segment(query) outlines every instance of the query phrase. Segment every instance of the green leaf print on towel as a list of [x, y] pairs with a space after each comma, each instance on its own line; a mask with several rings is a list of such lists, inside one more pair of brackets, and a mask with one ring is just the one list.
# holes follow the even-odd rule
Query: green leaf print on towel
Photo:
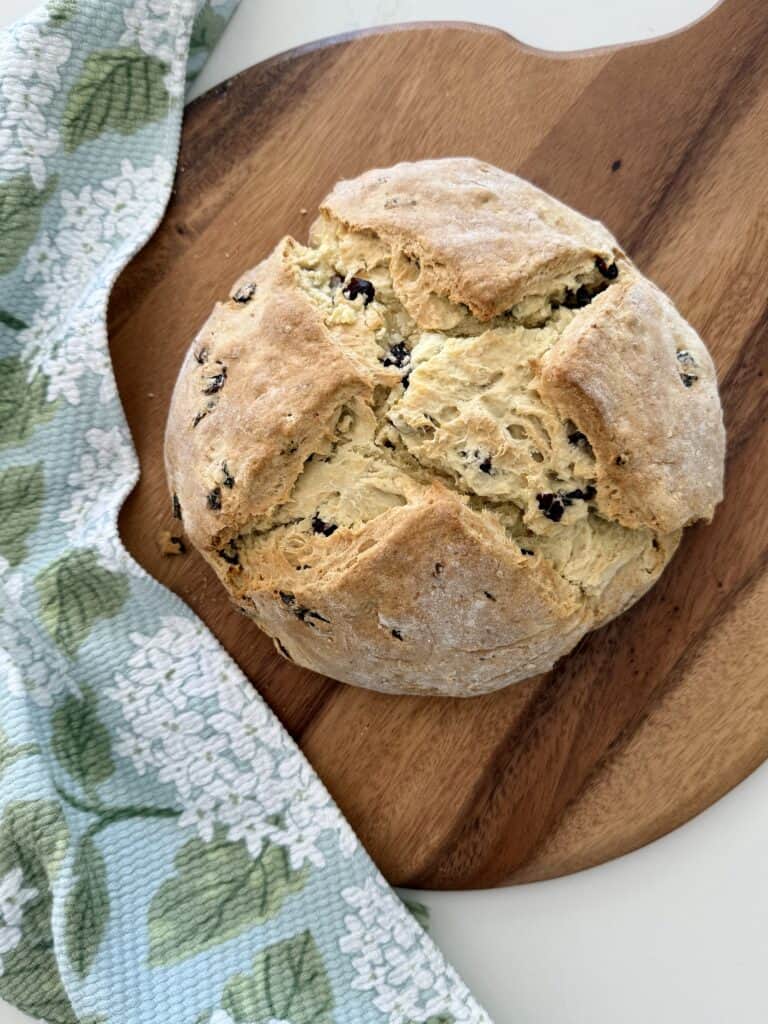
[[38, 523], [44, 491], [43, 467], [41, 462], [34, 465], [22, 466], [12, 466], [0, 472], [0, 556], [4, 557], [12, 566], [18, 565], [27, 555], [26, 538]]
[[28, 368], [19, 357], [0, 358], [0, 447], [19, 444], [28, 439], [36, 426], [50, 419], [54, 412], [56, 404], [47, 401], [48, 379], [41, 373], [36, 374], [32, 379], [28, 381]]
[[61, 25], [66, 23], [73, 17], [76, 12], [77, 6], [77, 0], [48, 0], [47, 9], [48, 16], [51, 22], [55, 25]]
[[66, 852], [68, 836], [66, 823], [59, 805], [48, 800], [14, 802], [6, 807], [0, 827], [0, 887], [2, 910], [0, 917], [0, 962], [0, 996], [35, 1018], [45, 1020], [51, 1024], [76, 1024], [76, 1018], [59, 975], [54, 951], [51, 924], [52, 899], [51, 883]]
[[[110, 915], [107, 865], [94, 840], [98, 834], [115, 824], [144, 819], [170, 820], [178, 818], [179, 812], [173, 808], [134, 805], [110, 806], [103, 803], [94, 791], [96, 783], [107, 778], [113, 772], [109, 748], [100, 734], [101, 725], [95, 715], [92, 696], [88, 695], [85, 701], [76, 701], [70, 697], [54, 716], [54, 754], [70, 773], [82, 779], [84, 788], [91, 790], [85, 801], [60, 786], [55, 787], [59, 797], [69, 806], [83, 814], [93, 815], [94, 819], [80, 839], [74, 861], [72, 886], [66, 900], [65, 937], [67, 954], [74, 970], [83, 978], [88, 974], [97, 955], [106, 930]], [[67, 722], [58, 716], [65, 709], [71, 728], [80, 734], [72, 745], [64, 743], [63, 731]], [[88, 745], [91, 741], [101, 750], [91, 759]], [[72, 702], [82, 705], [79, 709], [66, 706]]]
[[165, 965], [180, 961], [217, 945], [276, 915], [287, 897], [303, 888], [307, 877], [307, 870], [293, 871], [287, 853], [279, 847], [267, 843], [256, 860], [249, 854], [244, 841], [226, 841], [222, 828], [208, 844], [198, 838], [191, 839], [178, 851], [174, 863], [178, 874], [162, 884], [152, 900], [149, 911], [150, 961], [151, 966]]
[[293, 1024], [332, 1024], [333, 993], [321, 957], [311, 933], [307, 930], [295, 937], [269, 946], [255, 957], [251, 972], [234, 975], [226, 984], [222, 1000], [222, 1007], [237, 1024], [248, 1022], [266, 1023], [271, 1020], [289, 1021]]
[[207, 3], [197, 14], [192, 27], [190, 41], [190, 57], [195, 57], [198, 53], [212, 51], [227, 24], [228, 19], [212, 9]]
[[97, 619], [113, 617], [121, 608], [128, 594], [128, 582], [124, 575], [105, 570], [99, 563], [96, 553], [89, 549], [71, 551], [39, 573], [35, 580], [40, 602], [40, 615], [47, 631], [57, 644], [71, 657], [75, 655], [79, 646], [86, 638]]
[[134, 133], [146, 124], [160, 119], [168, 113], [169, 97], [164, 82], [168, 67], [164, 62], [136, 48], [118, 48], [97, 51], [89, 55], [79, 78], [70, 91], [62, 123], [64, 140], [68, 150], [72, 151], [85, 142], [96, 138], [104, 132], [111, 131], [126, 135]]
[[22, 174], [0, 183], [0, 275], [6, 274], [14, 269], [36, 236], [39, 227], [42, 210], [55, 188], [58, 179], [51, 177], [42, 192], [36, 188], [29, 174]]
[[3, 309], [0, 309], [0, 324], [7, 327], [12, 330], [17, 331], [23, 330], [27, 328], [28, 324], [18, 317]]
[[110, 733], [98, 718], [96, 697], [92, 690], [83, 688], [83, 700], [70, 695], [54, 713], [52, 720], [52, 748], [55, 757], [71, 776], [79, 782], [87, 792], [110, 777], [116, 768], [112, 759]]
[[4, 732], [0, 728], [0, 778], [7, 769], [17, 761], [25, 757], [35, 755], [40, 753], [40, 747], [36, 744], [28, 744], [13, 745]]
[[82, 979], [89, 971], [97, 953], [106, 929], [109, 917], [109, 897], [105, 862], [92, 837], [86, 834], [79, 846], [74, 865], [74, 884], [67, 897], [65, 931], [67, 955], [73, 968]]
[[429, 908], [422, 903], [408, 898], [401, 897], [403, 904], [424, 931], [429, 931], [430, 913]]

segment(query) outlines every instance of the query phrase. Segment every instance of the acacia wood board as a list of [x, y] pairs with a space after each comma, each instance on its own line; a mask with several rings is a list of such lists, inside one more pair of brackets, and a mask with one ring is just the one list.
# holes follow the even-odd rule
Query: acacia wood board
[[[559, 876], [628, 852], [668, 832], [708, 806], [758, 766], [768, 753], [768, 609], [765, 361], [768, 350], [768, 13], [762, 0], [729, 0], [685, 32], [647, 44], [566, 56], [530, 50], [499, 31], [459, 24], [420, 24], [324, 41], [251, 68], [192, 103], [185, 118], [175, 191], [160, 229], [119, 278], [110, 307], [111, 348], [118, 384], [141, 463], [141, 480], [122, 511], [120, 525], [125, 544], [147, 571], [182, 597], [212, 629], [293, 734], [391, 883], [430, 888], [480, 887]], [[717, 363], [728, 432], [727, 495], [712, 524], [692, 527], [659, 584], [628, 613], [586, 638], [549, 673], [495, 694], [466, 700], [385, 696], [347, 687], [304, 671], [277, 656], [269, 639], [230, 605], [212, 573], [198, 556], [161, 557], [154, 538], [172, 523], [163, 469], [162, 438], [171, 390], [185, 350], [211, 309], [240, 273], [263, 258], [286, 232], [304, 241], [314, 210], [337, 179], [401, 160], [470, 154], [522, 175], [609, 227], [643, 270], [669, 293], [708, 343]]]

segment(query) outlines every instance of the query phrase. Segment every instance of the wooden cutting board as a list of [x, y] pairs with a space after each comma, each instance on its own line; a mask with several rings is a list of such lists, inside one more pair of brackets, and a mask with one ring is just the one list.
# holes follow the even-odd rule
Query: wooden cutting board
[[[502, 32], [457, 24], [414, 25], [325, 41], [251, 68], [191, 104], [185, 121], [176, 190], [160, 230], [120, 277], [110, 307], [110, 335], [117, 380], [141, 462], [142, 479], [123, 510], [120, 528], [129, 550], [157, 578], [186, 600], [220, 638], [299, 743], [391, 882], [433, 888], [477, 887], [553, 877], [605, 861], [663, 835], [712, 803], [760, 764], [768, 753], [768, 580], [765, 570], [768, 436], [764, 371], [768, 341], [768, 15], [764, 0], [728, 0], [693, 28], [654, 43], [564, 57], [524, 48]], [[172, 526], [162, 464], [162, 437], [171, 389], [184, 351], [214, 303], [241, 271], [262, 259], [285, 232], [304, 240], [317, 203], [337, 179], [400, 160], [467, 154], [515, 171], [610, 227], [645, 272], [667, 290], [710, 345], [718, 367], [729, 437], [726, 498], [712, 525], [692, 528], [659, 585], [629, 613], [586, 639], [550, 673], [496, 694], [468, 701], [388, 697], [339, 685], [283, 662], [257, 628], [229, 606], [218, 583], [197, 554], [162, 558], [154, 541], [159, 530]]]

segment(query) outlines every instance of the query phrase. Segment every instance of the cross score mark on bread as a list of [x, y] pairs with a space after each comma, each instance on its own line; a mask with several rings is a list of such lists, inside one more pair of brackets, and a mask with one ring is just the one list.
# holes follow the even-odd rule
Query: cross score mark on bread
[[624, 610], [652, 585], [675, 551], [683, 526], [711, 515], [722, 494], [724, 436], [714, 368], [704, 344], [661, 292], [638, 272], [608, 231], [512, 175], [469, 158], [396, 165], [338, 184], [323, 204], [307, 247], [286, 237], [268, 259], [238, 280], [228, 302], [217, 306], [187, 354], [174, 394], [166, 438], [166, 459], [173, 500], [189, 538], [208, 559], [238, 605], [275, 639], [279, 651], [297, 662], [345, 681], [382, 690], [466, 696], [494, 689], [547, 669], [588, 631]]

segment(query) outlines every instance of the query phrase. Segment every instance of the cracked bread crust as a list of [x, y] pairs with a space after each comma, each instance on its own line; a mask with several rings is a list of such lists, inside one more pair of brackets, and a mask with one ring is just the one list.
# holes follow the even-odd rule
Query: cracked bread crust
[[[705, 345], [664, 294], [632, 269], [602, 294], [565, 331], [541, 374], [541, 395], [564, 416], [579, 419], [596, 454], [598, 488], [604, 513], [627, 527], [645, 526], [667, 533], [701, 519], [709, 520], [722, 496], [725, 441], [715, 368]], [[686, 367], [695, 373], [695, 379], [685, 386]]]
[[[382, 239], [393, 251], [395, 282], [419, 294], [434, 294], [468, 306], [481, 321], [499, 315], [529, 295], [545, 288], [562, 272], [591, 271], [596, 255], [610, 262], [617, 245], [608, 231], [600, 223], [589, 220], [524, 180], [478, 160], [463, 157], [399, 164], [387, 170], [372, 170], [355, 179], [338, 183], [321, 206], [321, 218], [342, 226], [345, 231], [370, 232]], [[418, 260], [421, 269], [413, 281], [406, 280], [405, 265]]]
[[268, 259], [240, 279], [197, 336], [180, 371], [166, 429], [166, 465], [175, 508], [190, 539], [209, 561], [239, 607], [272, 636], [279, 651], [299, 664], [356, 685], [392, 692], [466, 696], [495, 689], [547, 669], [588, 631], [624, 610], [652, 585], [675, 551], [683, 525], [711, 515], [722, 492], [724, 437], [714, 369], [704, 345], [663, 294], [638, 273], [608, 232], [520, 179], [474, 160], [454, 159], [401, 165], [338, 184], [323, 204], [308, 247], [286, 237]]
[[[285, 500], [308, 457], [324, 439], [332, 437], [339, 405], [357, 396], [367, 398], [371, 385], [328, 335], [313, 303], [296, 287], [293, 260], [294, 242], [285, 238], [269, 258], [246, 276], [248, 288], [253, 287], [259, 296], [252, 301], [234, 300], [218, 304], [186, 354], [174, 392], [165, 438], [167, 476], [187, 513], [183, 516], [185, 532], [193, 544], [202, 551], [216, 551], [233, 536], [246, 529], [251, 519]], [[210, 498], [219, 489], [219, 502]]]

